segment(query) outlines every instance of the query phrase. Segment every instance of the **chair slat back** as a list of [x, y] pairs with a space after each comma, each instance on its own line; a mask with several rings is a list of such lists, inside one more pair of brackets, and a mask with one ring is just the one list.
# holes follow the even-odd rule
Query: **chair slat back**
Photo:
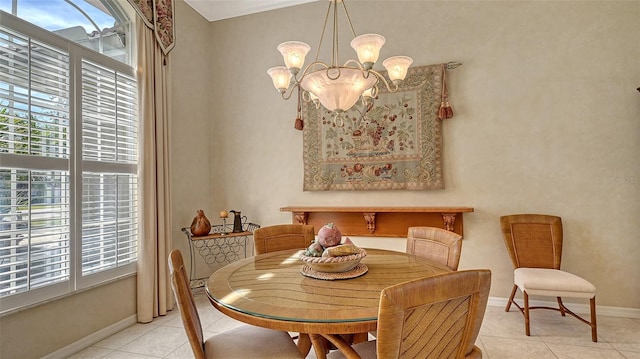
[[460, 259], [462, 243], [462, 236], [456, 233], [441, 228], [431, 227], [409, 227], [408, 231], [406, 247], [406, 253], [412, 254], [433, 260], [448, 267], [453, 270], [457, 270]]
[[386, 288], [382, 291], [378, 320], [377, 357], [382, 358], [463, 358], [476, 350], [474, 344], [479, 333], [487, 303], [491, 281], [491, 272], [487, 270], [466, 270], [410, 281]]
[[203, 345], [203, 333], [201, 323], [195, 302], [190, 288], [188, 276], [184, 264], [183, 258], [180, 251], [176, 249], [170, 252], [168, 261], [169, 265], [172, 286], [185, 330], [193, 352], [196, 359], [205, 359], [205, 355]]
[[504, 241], [512, 261], [514, 268], [526, 267], [527, 268], [541, 268], [560, 269], [562, 252], [563, 232], [561, 218], [556, 216], [535, 214], [518, 214], [503, 216], [500, 219]]
[[256, 254], [260, 254], [289, 249], [305, 249], [315, 240], [314, 229], [313, 225], [287, 224], [277, 225], [263, 227], [256, 229], [253, 233]]

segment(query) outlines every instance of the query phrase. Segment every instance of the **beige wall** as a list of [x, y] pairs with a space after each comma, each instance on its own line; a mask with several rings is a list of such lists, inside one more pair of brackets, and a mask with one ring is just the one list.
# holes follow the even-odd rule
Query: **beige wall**
[[[173, 58], [175, 99], [173, 124], [174, 220], [176, 246], [186, 248], [185, 239], [178, 228], [189, 224], [199, 207], [215, 222], [219, 209], [237, 209], [261, 225], [289, 222], [291, 217], [278, 208], [289, 205], [473, 206], [476, 212], [465, 215], [465, 237], [460, 268], [490, 268], [493, 272], [492, 297], [507, 297], [512, 285], [512, 269], [501, 238], [498, 221], [499, 215], [522, 212], [551, 213], [563, 217], [566, 235], [563, 268], [588, 278], [599, 288], [598, 303], [604, 306], [640, 308], [640, 232], [636, 224], [640, 211], [640, 93], [635, 90], [640, 84], [640, 26], [640, 2], [626, 1], [587, 2], [487, 1], [351, 1], [348, 5], [357, 33], [378, 32], [388, 38], [381, 58], [399, 53], [412, 56], [417, 66], [457, 60], [465, 64], [450, 73], [449, 84], [455, 117], [443, 122], [445, 190], [428, 191], [303, 192], [302, 133], [293, 129], [296, 102], [280, 100], [265, 71], [282, 61], [275, 47], [284, 40], [302, 40], [316, 48], [327, 2], [320, 2], [212, 23], [207, 30], [179, 16], [178, 46]], [[357, 239], [362, 244], [402, 248], [404, 244], [396, 239], [382, 240]], [[348, 32], [343, 33], [342, 62], [351, 56]], [[197, 49], [206, 37], [208, 49]]]
[[[326, 4], [321, 2], [209, 24], [182, 1], [176, 1], [177, 42], [169, 63], [173, 70], [172, 145], [174, 247], [189, 250], [179, 228], [190, 224], [196, 209], [202, 208], [215, 223], [218, 210], [239, 209], [253, 221], [264, 225], [289, 222], [291, 217], [278, 209], [287, 205], [473, 206], [477, 211], [465, 215], [465, 239], [460, 268], [489, 268], [493, 270], [492, 297], [507, 297], [512, 283], [511, 267], [499, 234], [498, 217], [505, 213], [526, 212], [552, 213], [564, 217], [566, 237], [563, 267], [588, 278], [599, 288], [598, 301], [600, 305], [640, 309], [640, 235], [636, 223], [640, 213], [640, 94], [634, 89], [640, 85], [640, 26], [640, 2], [476, 2], [384, 1], [349, 2], [350, 13], [357, 33], [380, 32], [388, 38], [381, 57], [402, 53], [413, 57], [417, 66], [456, 60], [465, 64], [450, 73], [449, 82], [455, 117], [443, 122], [445, 191], [302, 192], [302, 135], [292, 128], [296, 103], [279, 99], [266, 74], [266, 68], [282, 63], [275, 47], [284, 40], [297, 39], [316, 47]], [[35, 358], [56, 350], [135, 313], [135, 277], [129, 278], [0, 318], [0, 358]], [[357, 243], [402, 250], [404, 243], [400, 239], [358, 238]], [[343, 49], [343, 59], [351, 55], [351, 49]]]
[[24, 310], [0, 318], [0, 358], [12, 359], [16, 358], [25, 359], [42, 357], [82, 339], [87, 336], [136, 314], [136, 277], [132, 276], [120, 280]]
[[176, 44], [171, 53], [170, 64], [172, 68], [172, 108], [171, 143], [172, 199], [173, 207], [174, 247], [182, 250], [184, 254], [188, 253], [188, 246], [185, 235], [180, 232], [180, 228], [189, 226], [196, 214], [196, 210], [202, 208], [207, 216], [213, 199], [213, 186], [218, 180], [212, 176], [213, 161], [210, 156], [211, 149], [214, 144], [214, 122], [216, 117], [211, 98], [215, 84], [211, 81], [214, 72], [211, 62], [215, 47], [211, 45], [211, 37], [210, 24], [183, 1], [176, 1]]

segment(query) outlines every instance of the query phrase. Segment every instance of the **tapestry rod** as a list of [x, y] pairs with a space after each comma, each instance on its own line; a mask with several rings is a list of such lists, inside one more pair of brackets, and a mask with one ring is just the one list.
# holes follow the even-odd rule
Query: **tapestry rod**
[[451, 70], [449, 69], [454, 69], [462, 65], [462, 63], [456, 62], [449, 62], [447, 63], [446, 64], [446, 69]]

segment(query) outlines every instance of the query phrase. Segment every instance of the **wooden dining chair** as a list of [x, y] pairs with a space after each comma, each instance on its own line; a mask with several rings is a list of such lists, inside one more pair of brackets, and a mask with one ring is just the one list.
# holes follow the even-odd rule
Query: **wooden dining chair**
[[[362, 358], [409, 359], [420, 358], [437, 359], [444, 358], [469, 359], [482, 358], [482, 352], [475, 344], [483, 319], [487, 303], [491, 281], [491, 271], [484, 270], [469, 270], [447, 273], [432, 277], [413, 280], [386, 288], [381, 293], [378, 318], [378, 336], [376, 341], [370, 341], [341, 349], [348, 352], [347, 357], [355, 357], [354, 352]], [[342, 352], [331, 352], [326, 358], [333, 359], [346, 357]], [[335, 336], [328, 335], [329, 340], [336, 340]]]
[[247, 325], [243, 325], [237, 328], [225, 331], [211, 337], [204, 341], [200, 319], [189, 284], [189, 280], [184, 264], [182, 255], [179, 250], [172, 250], [168, 258], [172, 286], [185, 330], [194, 355], [195, 359], [232, 358], [242, 359], [251, 358], [270, 358], [274, 359], [289, 358], [304, 358], [287, 332], [279, 331]]
[[457, 270], [460, 259], [462, 244], [462, 236], [454, 232], [440, 228], [432, 227], [409, 227], [408, 231], [406, 247], [406, 253], [412, 254], [433, 260], [448, 267], [453, 270]]
[[[592, 341], [597, 343], [597, 327], [595, 298], [596, 292], [596, 287], [586, 280], [574, 274], [560, 270], [562, 254], [563, 238], [563, 230], [561, 218], [556, 216], [537, 214], [514, 214], [500, 217], [501, 229], [505, 243], [514, 267], [514, 285], [505, 310], [509, 312], [511, 304], [515, 305], [525, 317], [525, 335], [530, 336], [530, 309], [549, 309], [559, 311], [563, 317], [567, 313], [591, 327]], [[562, 297], [581, 298], [590, 299], [590, 321], [579, 316], [567, 308], [562, 301]], [[558, 308], [543, 306], [529, 306], [529, 295], [553, 296], [557, 298]], [[518, 288], [523, 294], [523, 306], [519, 305], [514, 299]]]
[[279, 225], [275, 225], [262, 227], [254, 231], [253, 235], [256, 255], [289, 249], [305, 249], [315, 241], [314, 228], [312, 225], [291, 224], [283, 224]]
[[[281, 224], [279, 225], [266, 226], [254, 230], [253, 234], [255, 255], [290, 249], [305, 249], [315, 241], [314, 227], [311, 225], [289, 224]], [[310, 346], [311, 342], [308, 333], [300, 333], [297, 335], [293, 334], [292, 339], [297, 339], [300, 347], [304, 350]]]

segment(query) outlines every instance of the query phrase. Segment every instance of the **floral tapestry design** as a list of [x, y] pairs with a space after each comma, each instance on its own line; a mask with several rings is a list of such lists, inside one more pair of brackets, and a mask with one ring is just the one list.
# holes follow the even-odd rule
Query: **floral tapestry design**
[[323, 107], [316, 109], [313, 104], [304, 103], [302, 110], [305, 121], [303, 137], [304, 155], [304, 191], [352, 190], [427, 190], [444, 188], [441, 167], [441, 123], [437, 116], [441, 98], [443, 66], [439, 65], [410, 68], [407, 77], [396, 93], [390, 93], [381, 83], [380, 92], [371, 106], [359, 103], [340, 117], [336, 118]]

